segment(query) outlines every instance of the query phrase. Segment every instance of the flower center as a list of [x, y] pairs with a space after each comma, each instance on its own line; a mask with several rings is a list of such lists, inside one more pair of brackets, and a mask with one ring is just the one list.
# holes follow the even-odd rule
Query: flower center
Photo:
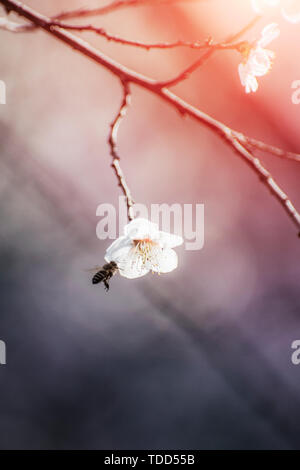
[[146, 237], [142, 239], [134, 239], [133, 242], [136, 251], [141, 258], [142, 262], [144, 265], [148, 262], [149, 262], [153, 265], [153, 261], [154, 256], [153, 256], [159, 246], [159, 244], [148, 237]]
[[243, 58], [243, 63], [246, 63], [249, 57], [251, 51], [254, 47], [254, 44], [252, 44], [247, 41], [244, 41], [240, 43], [237, 48], [238, 52], [240, 52]]

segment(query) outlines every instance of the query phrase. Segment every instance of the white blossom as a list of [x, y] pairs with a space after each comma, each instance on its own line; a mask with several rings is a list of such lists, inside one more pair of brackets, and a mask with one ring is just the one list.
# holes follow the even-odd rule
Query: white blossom
[[272, 7], [277, 6], [280, 4], [280, 0], [251, 0], [254, 11], [259, 14], [263, 14], [265, 10], [266, 7]]
[[281, 13], [284, 18], [288, 21], [292, 23], [296, 23], [300, 22], [300, 0], [251, 0], [254, 11], [259, 14], [263, 14], [267, 9], [269, 7], [281, 6]]
[[262, 76], [268, 73], [271, 69], [275, 53], [270, 50], [265, 48], [269, 43], [279, 36], [280, 32], [277, 24], [273, 23], [266, 26], [262, 31], [260, 39], [255, 42], [251, 47], [251, 45], [243, 51], [244, 61], [240, 64], [238, 69], [241, 82], [245, 89], [246, 93], [256, 92], [258, 88], [258, 82], [256, 77]]
[[131, 279], [143, 276], [150, 271], [160, 273], [166, 273], [172, 271], [178, 266], [178, 260], [177, 255], [173, 248], [183, 243], [182, 237], [158, 230], [158, 225], [142, 218], [136, 218], [124, 227], [124, 235], [115, 240], [106, 251], [105, 260], [109, 262], [113, 261], [117, 263], [121, 275]]

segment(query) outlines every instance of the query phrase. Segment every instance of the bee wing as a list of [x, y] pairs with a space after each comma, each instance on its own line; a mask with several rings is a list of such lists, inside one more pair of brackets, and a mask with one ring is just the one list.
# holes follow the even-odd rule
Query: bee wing
[[96, 266], [93, 268], [83, 270], [86, 272], [95, 273], [96, 273], [101, 270], [102, 270], [103, 266]]
[[[95, 266], [94, 268], [86, 269], [85, 268], [85, 272], [93, 273], [95, 274], [101, 270], [103, 269], [103, 265], [101, 266]], [[122, 271], [123, 269], [119, 267], [118, 268], [117, 266], [116, 271]]]

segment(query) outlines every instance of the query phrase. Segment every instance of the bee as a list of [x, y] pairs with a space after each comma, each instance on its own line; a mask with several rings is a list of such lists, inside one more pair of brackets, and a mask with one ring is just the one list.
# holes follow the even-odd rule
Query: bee
[[93, 284], [97, 284], [103, 282], [106, 291], [110, 290], [109, 289], [109, 281], [119, 269], [117, 265], [114, 261], [111, 262], [104, 265], [99, 269], [100, 268], [94, 268], [98, 270], [94, 276], [93, 275], [92, 282]]

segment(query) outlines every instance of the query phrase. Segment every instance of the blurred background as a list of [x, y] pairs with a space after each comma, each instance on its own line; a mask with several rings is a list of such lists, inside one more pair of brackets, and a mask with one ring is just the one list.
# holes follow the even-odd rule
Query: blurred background
[[[107, 135], [123, 94], [119, 82], [111, 74], [42, 31], [17, 35], [0, 31], [0, 77], [7, 85], [7, 105], [0, 105], [0, 216], [0, 287], [1, 291], [0, 338], [7, 343], [7, 364], [0, 367], [0, 448], [10, 449], [300, 449], [300, 368], [291, 363], [291, 342], [300, 338], [299, 239], [290, 219], [253, 173], [218, 137], [142, 89], [132, 86], [132, 105], [120, 128], [118, 143], [124, 171], [136, 201], [148, 205], [155, 203], [205, 204], [205, 245], [201, 251], [178, 250], [180, 267], [168, 275], [143, 277], [134, 281], [115, 276], [108, 294], [101, 286], [93, 286], [87, 269], [100, 264], [110, 240], [100, 241], [96, 236], [96, 207], [103, 202], [117, 205], [120, 192], [111, 168]], [[258, 93], [246, 96], [238, 76], [239, 55], [233, 51], [218, 52], [188, 80], [174, 88], [174, 92], [207, 113], [246, 134], [293, 151], [300, 151], [300, 106], [292, 104], [292, 82], [300, 78], [300, 66], [296, 50], [300, 37], [300, 26], [286, 23], [275, 8], [245, 37], [254, 40], [266, 24], [275, 21], [280, 25], [281, 37], [271, 45], [277, 56], [271, 73], [260, 80]], [[155, 0], [146, 7], [124, 8], [104, 16], [71, 21], [96, 24], [117, 35], [146, 42], [201, 40], [211, 36], [218, 41], [238, 31], [254, 17], [250, 1], [230, 0], [182, 1], [172, 5], [159, 5]], [[165, 79], [172, 77], [202, 53], [183, 48], [163, 51], [146, 51], [115, 44], [86, 32], [82, 36], [112, 58], [151, 77]], [[263, 155], [263, 161], [299, 208], [300, 164]], [[26, 4], [47, 15], [83, 6], [105, 5], [105, 1], [56, 0], [48, 1], [26, 0]]]

